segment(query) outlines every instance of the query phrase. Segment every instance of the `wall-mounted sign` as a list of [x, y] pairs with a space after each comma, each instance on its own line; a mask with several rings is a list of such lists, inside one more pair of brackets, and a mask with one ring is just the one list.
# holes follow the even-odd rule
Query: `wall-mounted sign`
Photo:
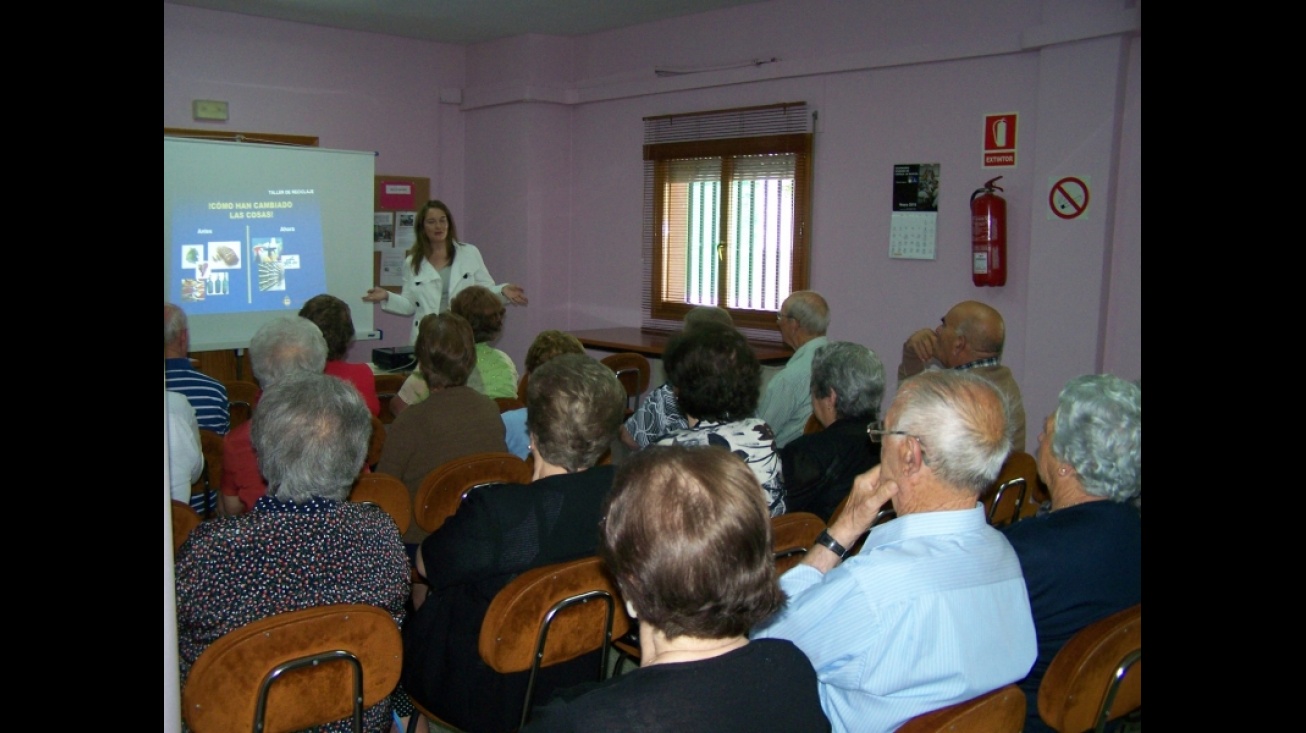
[[1018, 113], [1012, 112], [986, 115], [984, 123], [982, 163], [984, 168], [999, 168], [1016, 167], [1017, 132]]

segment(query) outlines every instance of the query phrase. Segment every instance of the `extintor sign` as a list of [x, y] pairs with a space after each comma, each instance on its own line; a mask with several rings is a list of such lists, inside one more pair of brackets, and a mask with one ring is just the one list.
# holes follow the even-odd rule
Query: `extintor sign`
[[1012, 112], [986, 115], [984, 124], [982, 164], [984, 168], [1001, 168], [1016, 167], [1017, 131], [1018, 113]]

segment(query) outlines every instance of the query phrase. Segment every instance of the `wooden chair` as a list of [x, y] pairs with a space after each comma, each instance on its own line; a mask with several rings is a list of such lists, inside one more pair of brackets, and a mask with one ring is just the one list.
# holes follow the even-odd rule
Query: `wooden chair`
[[171, 515], [174, 555], [178, 552], [180, 548], [187, 538], [190, 532], [202, 522], [200, 515], [186, 503], [173, 499], [171, 503]]
[[[486, 665], [502, 675], [528, 671], [530, 675], [521, 709], [520, 725], [524, 727], [529, 717], [535, 684], [540, 669], [572, 660], [601, 649], [601, 660], [596, 673], [596, 680], [603, 680], [607, 666], [607, 649], [613, 638], [626, 633], [630, 624], [615, 583], [607, 573], [598, 557], [590, 557], [541, 567], [524, 572], [497, 593], [486, 614], [479, 634], [479, 653]], [[443, 726], [453, 728], [449, 724], [415, 703], [419, 712]]]
[[1038, 695], [1038, 714], [1049, 726], [1060, 733], [1081, 733], [1088, 730], [1103, 731], [1108, 723], [1141, 708], [1141, 603], [1085, 627], [1073, 636], [1053, 658], [1040, 684]]
[[182, 695], [183, 718], [193, 732], [202, 733], [250, 730], [259, 733], [295, 731], [351, 717], [354, 731], [362, 732], [362, 710], [381, 701], [397, 687], [402, 664], [402, 644], [399, 629], [390, 613], [378, 607], [359, 604], [342, 604], [317, 607], [270, 616], [246, 625], [219, 638], [202, 653], [191, 670]]
[[227, 391], [230, 415], [229, 423], [232, 429], [250, 419], [253, 409], [261, 390], [258, 384], [248, 381], [240, 380], [222, 381]]
[[898, 729], [896, 733], [1020, 733], [1024, 727], [1026, 712], [1026, 698], [1021, 689], [1012, 683], [996, 690], [966, 701], [914, 717]]
[[517, 399], [524, 405], [526, 401], [526, 397], [529, 373], [527, 372], [520, 375], [517, 391]]
[[500, 414], [513, 410], [526, 408], [524, 402], [516, 398], [495, 398], [495, 401], [499, 408]]
[[629, 417], [638, 408], [641, 396], [647, 391], [651, 377], [651, 366], [647, 358], [640, 354], [632, 352], [618, 352], [605, 357], [600, 361], [612, 369], [627, 392], [626, 416]]
[[814, 543], [816, 538], [826, 526], [819, 516], [806, 512], [795, 512], [772, 517], [773, 539], [776, 571], [777, 575], [782, 574], [802, 561], [805, 554]]
[[822, 431], [825, 427], [816, 416], [812, 413], [804, 424], [803, 434], [806, 435], [816, 433]]
[[434, 532], [451, 516], [456, 512], [464, 496], [471, 490], [479, 486], [497, 483], [530, 483], [532, 474], [525, 461], [510, 453], [504, 452], [490, 452], [469, 455], [449, 462], [429, 472], [424, 478], [414, 499], [413, 516], [418, 525], [428, 532]]
[[379, 462], [382, 452], [387, 434], [385, 424], [376, 416], [371, 416], [372, 430], [365, 462], [366, 466], [370, 469], [374, 468]]
[[213, 518], [221, 484], [224, 447], [224, 437], [212, 431], [201, 428], [200, 433], [201, 450], [204, 457], [204, 468], [199, 479], [191, 487], [191, 495], [203, 494], [205, 511], [202, 518], [209, 519]]
[[390, 400], [396, 396], [407, 376], [406, 374], [386, 373], [388, 374], [375, 374], [376, 391], [380, 405], [380, 412], [379, 417], [383, 423], [389, 425], [396, 417], [390, 409]]
[[399, 478], [385, 473], [373, 472], [360, 475], [349, 496], [349, 501], [373, 503], [385, 510], [395, 522], [401, 535], [406, 533], [412, 521], [412, 502], [406, 486]]
[[1035, 496], [1039, 482], [1036, 462], [1033, 456], [1023, 451], [1011, 451], [993, 485], [980, 497], [985, 506], [988, 523], [995, 527], [1003, 527], [1037, 512], [1038, 502]]

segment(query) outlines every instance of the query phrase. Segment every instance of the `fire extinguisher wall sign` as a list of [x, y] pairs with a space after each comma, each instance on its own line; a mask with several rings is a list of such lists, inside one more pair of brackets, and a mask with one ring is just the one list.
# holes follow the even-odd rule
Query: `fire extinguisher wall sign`
[[1005, 200], [996, 193], [1004, 189], [995, 185], [1002, 175], [986, 182], [983, 187], [973, 192], [970, 203], [972, 222], [972, 278], [975, 286], [1005, 286], [1007, 269], [1007, 255], [1006, 242], [1008, 225]]

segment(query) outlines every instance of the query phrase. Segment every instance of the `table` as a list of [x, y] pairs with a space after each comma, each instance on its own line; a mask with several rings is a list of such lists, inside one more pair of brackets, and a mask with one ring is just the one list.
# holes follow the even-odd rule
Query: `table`
[[[647, 357], [660, 359], [667, 342], [674, 333], [645, 331], [639, 328], [629, 327], [608, 328], [571, 331], [569, 333], [579, 339], [582, 345], [588, 348], [602, 351], [638, 353]], [[749, 344], [761, 364], [782, 364], [792, 356], [793, 350], [782, 344], [773, 342], [749, 340]]]

